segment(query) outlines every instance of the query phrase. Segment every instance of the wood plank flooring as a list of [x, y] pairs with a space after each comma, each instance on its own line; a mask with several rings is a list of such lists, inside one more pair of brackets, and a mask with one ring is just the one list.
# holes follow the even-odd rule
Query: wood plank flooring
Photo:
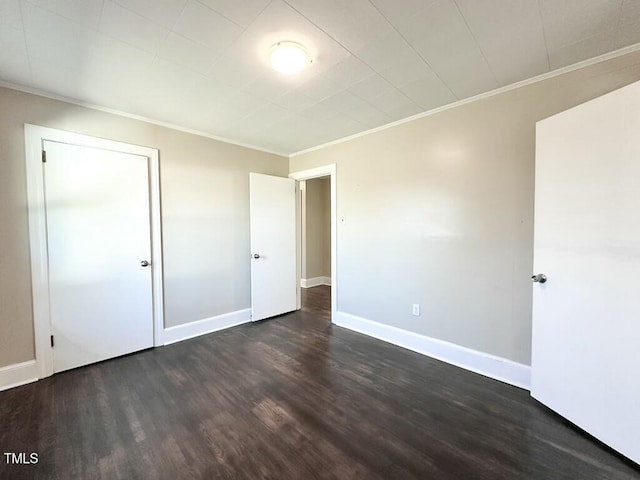
[[627, 480], [640, 478], [640, 469], [586, 435], [531, 399], [527, 392], [329, 324], [329, 286], [305, 290], [306, 303], [301, 311], [255, 324], [249, 324], [180, 343], [65, 372], [38, 382], [0, 393], [0, 452], [38, 452], [39, 462], [34, 465], [8, 465], [5, 457], [0, 458], [0, 479], [403, 479], [508, 479]]

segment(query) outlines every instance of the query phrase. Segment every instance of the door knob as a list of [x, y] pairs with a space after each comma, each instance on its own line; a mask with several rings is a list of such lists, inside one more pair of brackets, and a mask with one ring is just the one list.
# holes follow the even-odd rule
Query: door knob
[[146, 267], [150, 265], [150, 262], [146, 260], [142, 260], [140, 263], [140, 264], [142, 267]]
[[546, 275], [542, 274], [536, 274], [531, 277], [532, 282], [537, 283], [544, 283], [548, 280], [547, 279]]
[[260, 255], [256, 253], [257, 254], [253, 254], [252, 257], [252, 258], [257, 259], [261, 258], [260, 257]]

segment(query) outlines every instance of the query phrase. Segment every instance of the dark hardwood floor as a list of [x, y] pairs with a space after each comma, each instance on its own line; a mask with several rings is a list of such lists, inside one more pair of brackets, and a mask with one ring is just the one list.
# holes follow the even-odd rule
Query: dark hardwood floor
[[0, 479], [296, 479], [540, 479], [611, 479], [640, 479], [640, 470], [532, 400], [527, 392], [329, 324], [328, 286], [305, 290], [306, 302], [303, 310], [256, 324], [248, 324], [199, 338], [62, 373], [38, 382], [0, 393], [0, 452], [37, 452], [40, 461], [34, 465], [8, 465], [4, 454], [0, 461]]
[[314, 314], [314, 320], [318, 322], [321, 318], [330, 323], [331, 319], [331, 287], [323, 285], [310, 288], [301, 288], [301, 308], [302, 312]]

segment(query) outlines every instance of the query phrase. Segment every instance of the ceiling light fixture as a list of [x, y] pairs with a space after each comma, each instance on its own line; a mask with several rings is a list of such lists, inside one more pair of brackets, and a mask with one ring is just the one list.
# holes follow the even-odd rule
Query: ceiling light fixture
[[270, 59], [272, 68], [278, 72], [289, 75], [298, 73], [307, 65], [312, 62], [306, 48], [300, 43], [289, 41], [281, 41], [272, 46], [271, 50]]

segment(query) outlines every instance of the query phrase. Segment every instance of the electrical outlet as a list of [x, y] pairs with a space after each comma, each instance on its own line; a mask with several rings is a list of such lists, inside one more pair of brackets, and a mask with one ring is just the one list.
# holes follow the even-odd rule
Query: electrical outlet
[[412, 314], [415, 316], [420, 316], [420, 305], [418, 304], [413, 304], [412, 309]]

